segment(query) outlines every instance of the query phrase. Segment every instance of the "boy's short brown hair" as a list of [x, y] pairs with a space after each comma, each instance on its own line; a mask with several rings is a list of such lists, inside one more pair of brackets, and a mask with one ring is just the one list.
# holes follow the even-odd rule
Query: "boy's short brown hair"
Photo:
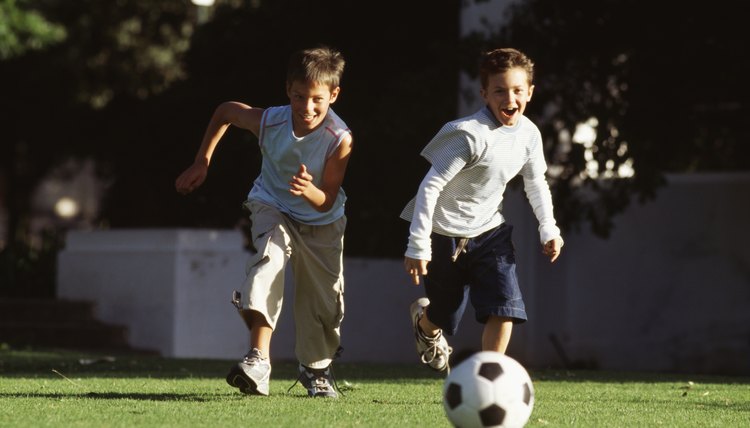
[[534, 64], [531, 59], [517, 49], [509, 48], [499, 48], [483, 53], [480, 60], [479, 69], [480, 81], [483, 88], [487, 87], [490, 75], [502, 73], [512, 68], [521, 68], [526, 71], [528, 78], [528, 84], [532, 86], [534, 75]]
[[326, 85], [332, 90], [340, 85], [341, 78], [344, 70], [345, 62], [342, 54], [338, 51], [326, 46], [322, 46], [298, 51], [292, 54], [289, 61], [287, 75], [287, 86], [296, 81], [313, 82]]

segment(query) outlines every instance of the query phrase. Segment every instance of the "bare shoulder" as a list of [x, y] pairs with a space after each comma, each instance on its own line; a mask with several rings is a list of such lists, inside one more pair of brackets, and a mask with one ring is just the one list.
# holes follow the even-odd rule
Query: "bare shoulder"
[[224, 103], [219, 107], [222, 111], [222, 115], [225, 121], [235, 126], [252, 131], [257, 134], [259, 130], [263, 114], [265, 110], [264, 108], [253, 107], [247, 104], [235, 101], [229, 101]]
[[347, 132], [342, 139], [341, 144], [340, 142], [341, 146], [342, 146], [351, 150], [351, 149], [353, 145], [353, 137], [351, 133], [352, 132]]

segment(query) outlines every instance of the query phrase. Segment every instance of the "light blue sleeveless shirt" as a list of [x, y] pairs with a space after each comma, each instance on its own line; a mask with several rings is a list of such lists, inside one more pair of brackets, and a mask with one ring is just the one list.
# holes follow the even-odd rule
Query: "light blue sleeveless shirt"
[[301, 164], [305, 164], [308, 172], [313, 176], [313, 184], [317, 187], [321, 186], [325, 163], [338, 147], [343, 138], [351, 132], [344, 122], [330, 108], [323, 123], [318, 129], [301, 138], [294, 136], [290, 105], [267, 108], [263, 113], [258, 140], [262, 156], [261, 171], [248, 195], [248, 199], [258, 200], [276, 208], [298, 222], [311, 225], [319, 225], [330, 224], [343, 216], [346, 197], [345, 191], [341, 187], [332, 208], [325, 212], [316, 211], [304, 198], [291, 194], [289, 182], [298, 172]]

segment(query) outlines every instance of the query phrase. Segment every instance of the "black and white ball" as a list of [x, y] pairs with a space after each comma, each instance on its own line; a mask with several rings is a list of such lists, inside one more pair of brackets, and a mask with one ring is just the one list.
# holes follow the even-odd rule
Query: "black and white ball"
[[523, 427], [530, 417], [534, 404], [534, 391], [532, 382], [526, 369], [516, 360], [499, 352], [481, 351], [470, 356], [452, 368], [444, 383], [443, 390], [443, 402], [446, 415], [454, 426], [465, 428], [476, 427]]

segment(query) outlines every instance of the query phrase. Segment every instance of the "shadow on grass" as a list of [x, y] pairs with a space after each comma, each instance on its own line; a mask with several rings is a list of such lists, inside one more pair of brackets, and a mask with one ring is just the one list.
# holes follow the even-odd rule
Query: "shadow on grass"
[[[150, 355], [108, 354], [54, 349], [42, 350], [22, 350], [0, 349], [0, 377], [11, 378], [56, 378], [60, 376], [85, 378], [90, 377], [123, 378], [224, 378], [231, 366], [237, 362], [232, 360], [169, 358]], [[337, 361], [333, 366], [334, 374], [338, 379], [354, 379], [363, 380], [392, 379], [407, 380], [444, 378], [442, 374], [433, 372], [417, 363], [413, 364], [350, 363]], [[298, 376], [297, 361], [273, 361], [274, 378], [295, 380]]]
[[[173, 379], [192, 378], [224, 378], [229, 369], [236, 361], [226, 360], [167, 358], [151, 355], [109, 354], [53, 349], [44, 350], [30, 349], [22, 350], [0, 349], [0, 377], [11, 378], [55, 378], [61, 375], [69, 377], [152, 378], [169, 378]], [[637, 382], [654, 383], [693, 382], [721, 384], [750, 384], [750, 377], [675, 373], [548, 369], [544, 370], [529, 370], [533, 381], [600, 382], [618, 382], [622, 383]], [[342, 380], [361, 381], [391, 379], [405, 382], [418, 380], [429, 381], [445, 378], [445, 374], [434, 372], [420, 364], [353, 363], [338, 360], [333, 366], [335, 378]], [[296, 361], [273, 361], [274, 378], [295, 380], [298, 375]]]
[[[132, 400], [155, 401], [178, 401], [201, 402], [209, 402], [217, 400], [225, 400], [232, 397], [225, 394], [186, 394], [164, 393], [118, 393], [110, 392], [104, 393], [90, 392], [88, 393], [0, 393], [0, 398], [31, 398], [54, 399], [75, 399], [114, 400]], [[237, 399], [243, 399], [245, 396], [238, 396]]]
[[[729, 401], [721, 399], [716, 400], [701, 400], [699, 406], [703, 408], [715, 409], [723, 411], [750, 412], [750, 403], [741, 401]], [[664, 408], [667, 408], [675, 405], [675, 399], [655, 399], [652, 397], [648, 399], [638, 400], [631, 399], [625, 401], [643, 407], [648, 406]], [[688, 400], [684, 400], [681, 405], [687, 410], [694, 409], [697, 405], [695, 401]]]

